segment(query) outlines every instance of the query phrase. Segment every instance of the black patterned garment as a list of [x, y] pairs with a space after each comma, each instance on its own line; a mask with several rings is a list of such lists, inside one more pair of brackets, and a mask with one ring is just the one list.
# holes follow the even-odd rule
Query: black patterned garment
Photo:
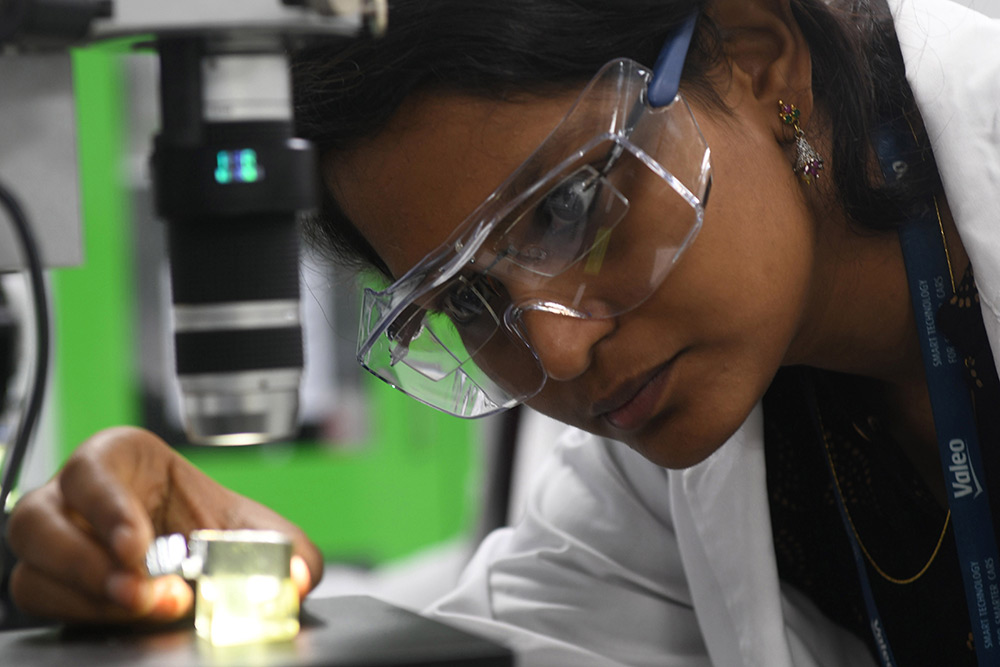
[[[764, 399], [767, 478], [775, 546], [780, 577], [806, 594], [831, 618], [854, 632], [875, 650], [849, 541], [837, 507], [830, 467], [832, 461], [854, 529], [871, 558], [865, 565], [891, 648], [900, 667], [942, 666], [959, 667], [976, 664], [963, 588], [949, 515], [899, 446], [862, 403], [867, 381], [857, 377], [800, 368], [782, 369]], [[965, 359], [969, 384], [974, 397], [979, 431], [994, 517], [1000, 516], [1000, 387], [983, 323], [971, 266], [953, 297], [938, 313], [938, 326]], [[825, 437], [821, 438], [810, 412], [810, 395], [815, 395]]]

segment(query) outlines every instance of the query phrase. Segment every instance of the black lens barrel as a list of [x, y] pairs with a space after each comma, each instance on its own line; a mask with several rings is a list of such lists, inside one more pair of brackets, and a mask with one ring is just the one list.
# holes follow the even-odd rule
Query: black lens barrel
[[[292, 138], [290, 122], [206, 123], [201, 145], [176, 144], [161, 135], [157, 140], [153, 160], [158, 211], [168, 222], [173, 301], [175, 305], [202, 305], [299, 299], [299, 238], [296, 223], [296, 211], [312, 207], [316, 201], [313, 151], [309, 143]], [[226, 328], [214, 331], [178, 331], [176, 335], [178, 374], [192, 374], [302, 366], [301, 326], [297, 322], [292, 326], [242, 330]], [[249, 151], [254, 155], [253, 179], [239, 181], [219, 177], [220, 160]]]

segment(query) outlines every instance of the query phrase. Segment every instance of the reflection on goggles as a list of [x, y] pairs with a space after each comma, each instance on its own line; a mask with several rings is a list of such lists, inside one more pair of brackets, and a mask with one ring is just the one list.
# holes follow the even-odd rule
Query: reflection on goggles
[[506, 258], [524, 269], [543, 276], [554, 277], [594, 249], [603, 235], [606, 241], [607, 234], [626, 216], [629, 201], [599, 172], [592, 166], [585, 164], [549, 191], [526, 213], [516, 219], [496, 243], [498, 260]]
[[[502, 285], [488, 275], [476, 274], [469, 277], [459, 276], [432, 298], [434, 305], [425, 307], [413, 305], [407, 316], [401, 317], [391, 323], [386, 332], [386, 337], [394, 343], [389, 363], [393, 367], [408, 356], [411, 346], [419, 350], [424, 336], [428, 336], [435, 350], [439, 346], [446, 350], [464, 348], [463, 358], [474, 355], [495, 331], [500, 322], [498, 312], [503, 312], [509, 302]], [[424, 365], [414, 370], [420, 370], [433, 379], [439, 379], [454, 369], [453, 365], [438, 363], [430, 366]], [[449, 353], [447, 360], [461, 361]], [[415, 361], [407, 361], [412, 368]]]
[[[605, 67], [546, 141], [446, 242], [391, 286], [380, 292], [366, 290], [359, 351], [360, 363], [382, 379], [430, 405], [459, 416], [481, 416], [509, 407], [537, 393], [547, 378], [521, 314], [534, 310], [577, 318], [609, 318], [630, 311], [651, 296], [700, 228], [710, 175], [708, 150], [686, 103], [680, 97], [663, 109], [650, 109], [644, 98], [649, 73], [633, 61], [619, 60]], [[526, 182], [530, 174], [544, 175]]]

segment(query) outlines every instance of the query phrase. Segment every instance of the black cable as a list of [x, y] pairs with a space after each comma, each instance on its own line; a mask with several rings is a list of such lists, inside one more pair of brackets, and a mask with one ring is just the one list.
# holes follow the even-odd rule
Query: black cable
[[23, 460], [39, 418], [44, 397], [48, 372], [50, 336], [47, 295], [44, 282], [42, 264], [39, 249], [25, 213], [15, 197], [0, 182], [0, 202], [8, 213], [28, 268], [34, 307], [36, 342], [34, 371], [30, 381], [28, 397], [13, 444], [5, 458], [2, 482], [0, 484], [0, 522], [6, 523], [5, 509], [7, 498], [16, 483]]

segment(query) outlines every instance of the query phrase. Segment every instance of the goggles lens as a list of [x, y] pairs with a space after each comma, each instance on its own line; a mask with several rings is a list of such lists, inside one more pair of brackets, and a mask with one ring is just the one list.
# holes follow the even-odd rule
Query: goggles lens
[[637, 307], [655, 291], [700, 228], [710, 177], [709, 151], [686, 102], [679, 94], [669, 106], [653, 109], [645, 98], [650, 72], [631, 60], [618, 60], [607, 64], [588, 86], [569, 113], [525, 163], [456, 229], [446, 242], [384, 291], [365, 290], [358, 357], [363, 366], [388, 383], [440, 410], [463, 417], [486, 416], [517, 404], [538, 393], [547, 378], [521, 315], [529, 310], [577, 318], [611, 318]]

